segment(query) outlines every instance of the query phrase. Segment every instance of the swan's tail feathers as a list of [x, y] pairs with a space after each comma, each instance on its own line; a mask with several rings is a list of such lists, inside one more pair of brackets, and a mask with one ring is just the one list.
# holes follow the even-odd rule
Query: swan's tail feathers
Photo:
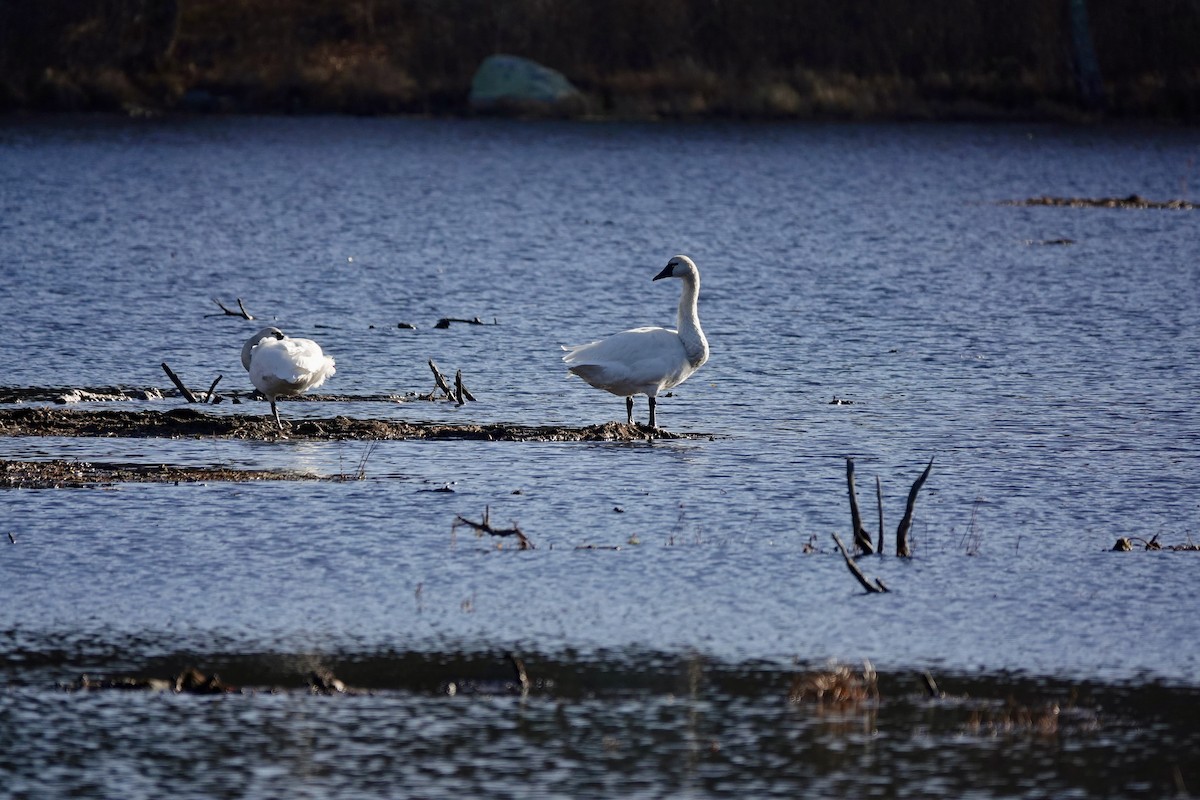
[[598, 342], [593, 342], [585, 344], [571, 346], [563, 345], [559, 346], [566, 353], [562, 358], [563, 361], [569, 364], [574, 362], [579, 359], [586, 350]]

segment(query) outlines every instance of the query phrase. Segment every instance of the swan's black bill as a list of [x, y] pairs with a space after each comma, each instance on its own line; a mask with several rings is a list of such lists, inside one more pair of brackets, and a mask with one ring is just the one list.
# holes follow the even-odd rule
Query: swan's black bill
[[652, 281], [656, 281], [660, 279], [668, 278], [673, 276], [673, 264], [668, 264], [661, 272], [652, 279]]

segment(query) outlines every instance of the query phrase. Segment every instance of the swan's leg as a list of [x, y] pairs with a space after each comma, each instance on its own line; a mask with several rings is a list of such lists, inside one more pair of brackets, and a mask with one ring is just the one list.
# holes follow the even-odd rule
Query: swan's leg
[[648, 396], [649, 416], [649, 424], [651, 428], [656, 428], [656, 398], [652, 395]]
[[634, 424], [633, 416], [634, 398], [631, 396], [626, 397], [627, 417], [627, 422], [630, 426]]
[[271, 410], [274, 416], [276, 422], [278, 426], [281, 431], [283, 430], [283, 426], [278, 413], [275, 400], [273, 398], [270, 400]]

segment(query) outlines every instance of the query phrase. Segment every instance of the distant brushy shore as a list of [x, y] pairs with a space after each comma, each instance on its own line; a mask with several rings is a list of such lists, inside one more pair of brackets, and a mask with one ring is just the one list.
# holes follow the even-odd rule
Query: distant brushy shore
[[563, 73], [582, 92], [583, 102], [553, 113], [599, 118], [894, 119], [1127, 119], [1200, 123], [1200, 3], [1188, 0], [608, 0], [14, 0], [0, 5], [0, 111], [117, 111], [136, 115], [180, 112], [227, 113], [467, 114], [470, 81], [482, 59], [497, 52], [525, 56]]

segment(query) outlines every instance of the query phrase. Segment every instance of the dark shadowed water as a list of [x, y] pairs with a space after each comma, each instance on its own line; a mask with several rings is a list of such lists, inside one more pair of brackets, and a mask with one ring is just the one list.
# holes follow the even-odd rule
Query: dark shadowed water
[[[148, 121], [7, 119], [0, 127], [0, 337], [9, 354], [0, 386], [165, 386], [164, 360], [196, 387], [250, 388], [238, 360], [241, 342], [262, 323], [209, 315], [240, 297], [253, 314], [322, 344], [339, 366], [327, 390], [353, 396], [430, 390], [428, 359], [463, 374], [478, 403], [284, 403], [283, 416], [588, 425], [624, 417], [623, 401], [565, 377], [559, 348], [637, 325], [673, 323], [679, 284], [650, 280], [675, 252], [692, 255], [704, 275], [699, 310], [713, 358], [659, 407], [660, 425], [712, 437], [636, 443], [345, 442], [0, 438], [0, 458], [56, 458], [364, 473], [364, 480], [312, 483], [145, 485], [0, 493], [0, 581], [0, 797], [634, 797], [695, 796], [1032, 797], [1163, 796], [1199, 788], [1200, 623], [1197, 552], [1108, 552], [1122, 535], [1178, 544], [1200, 539], [1200, 212], [1004, 206], [1035, 195], [1198, 199], [1200, 135], [1189, 130], [897, 125], [636, 125], [349, 119], [236, 119]], [[934, 458], [914, 522], [914, 559], [864, 558], [892, 592], [864, 596], [833, 548], [830, 532], [849, 533], [844, 459], [853, 456], [869, 528], [875, 527], [874, 478], [881, 478], [890, 539], [913, 479]], [[879, 700], [841, 708], [787, 700], [794, 675], [834, 660], [858, 667], [865, 658], [880, 672]], [[168, 677], [191, 664], [255, 691], [220, 697], [60, 689], [83, 675]], [[457, 514], [478, 519], [488, 506], [495, 523], [517, 522], [537, 547], [523, 553], [451, 528]], [[511, 679], [505, 653], [520, 652], [535, 684], [523, 697], [495, 688], [449, 695], [446, 685]], [[321, 666], [370, 694], [310, 697], [304, 676]], [[934, 673], [949, 697], [927, 698], [917, 676]], [[432, 328], [440, 317], [478, 318], [496, 325]], [[211, 413], [266, 413], [258, 404], [213, 406]], [[182, 402], [171, 398], [120, 406], [166, 410]]]

